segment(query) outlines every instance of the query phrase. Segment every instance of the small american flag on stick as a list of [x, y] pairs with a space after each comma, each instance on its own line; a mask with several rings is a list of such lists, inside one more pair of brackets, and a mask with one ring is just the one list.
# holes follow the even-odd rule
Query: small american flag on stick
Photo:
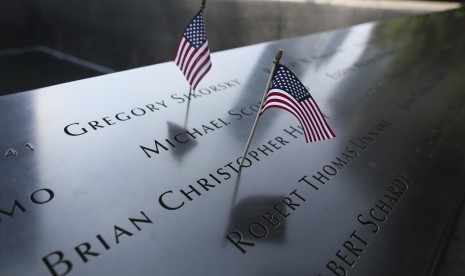
[[287, 68], [279, 63], [282, 56], [283, 50], [279, 48], [273, 61], [273, 65], [270, 76], [265, 89], [260, 106], [260, 112], [258, 112], [246, 145], [239, 167], [239, 172], [241, 171], [244, 160], [247, 153], [260, 118], [264, 111], [274, 107], [283, 109], [293, 114], [300, 122], [304, 131], [307, 143], [313, 141], [328, 139], [335, 137], [335, 133], [331, 130], [319, 108], [316, 104], [308, 91], [296, 76]]
[[195, 90], [198, 84], [211, 68], [210, 53], [204, 21], [202, 8], [191, 20], [185, 29], [179, 41], [174, 61], [180, 69], [193, 89]]
[[296, 76], [287, 68], [281, 64], [277, 64], [272, 80], [271, 85], [266, 95], [260, 115], [266, 110], [274, 107], [283, 109], [293, 114], [300, 122], [304, 131], [306, 142], [310, 142], [323, 140], [333, 138], [336, 136], [329, 126], [318, 106], [309, 92]]

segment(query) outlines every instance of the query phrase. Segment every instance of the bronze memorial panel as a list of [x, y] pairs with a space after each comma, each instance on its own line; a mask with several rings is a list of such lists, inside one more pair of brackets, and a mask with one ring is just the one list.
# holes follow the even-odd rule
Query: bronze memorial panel
[[[465, 169], [465, 9], [454, 11], [375, 22], [313, 35], [255, 45], [211, 54], [213, 67], [189, 99], [187, 82], [173, 62], [165, 63], [11, 95], [0, 97], [0, 151], [0, 275], [378, 275], [427, 275], [433, 270], [464, 191]], [[293, 71], [309, 89], [336, 134], [334, 139], [306, 144], [298, 122], [291, 114], [278, 109], [269, 110], [262, 116], [240, 175], [238, 165], [264, 90], [274, 54], [279, 47], [285, 51], [281, 62]]]

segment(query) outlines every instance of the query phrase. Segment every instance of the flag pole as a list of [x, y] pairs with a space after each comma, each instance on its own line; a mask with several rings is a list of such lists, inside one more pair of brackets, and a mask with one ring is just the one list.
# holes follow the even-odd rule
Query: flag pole
[[[207, 0], [203, 0], [201, 1], [201, 5], [200, 8], [202, 12], [205, 8], [206, 2], [206, 1]], [[192, 87], [191, 85], [189, 92], [189, 99], [190, 101], [191, 90], [192, 92]]]
[[278, 49], [278, 50], [273, 61], [273, 65], [265, 90], [264, 94], [261, 101], [259, 111], [258, 109], [257, 115], [250, 134], [243, 154], [241, 160], [239, 168], [239, 170], [241, 170], [244, 160], [245, 157], [250, 146], [251, 141], [258, 123], [260, 115], [263, 105], [265, 99], [268, 91], [270, 87], [275, 70], [276, 66], [278, 65], [282, 55], [283, 51], [282, 49]]

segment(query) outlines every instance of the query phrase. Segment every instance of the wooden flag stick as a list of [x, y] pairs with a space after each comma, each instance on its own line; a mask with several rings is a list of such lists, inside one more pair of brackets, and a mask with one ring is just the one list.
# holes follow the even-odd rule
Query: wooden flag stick
[[258, 109], [257, 115], [247, 142], [245, 150], [242, 156], [239, 168], [239, 170], [241, 170], [245, 157], [250, 146], [251, 141], [258, 123], [260, 115], [263, 105], [265, 99], [268, 91], [270, 87], [274, 73], [276, 66], [278, 65], [282, 55], [283, 51], [282, 49], [278, 49], [278, 50], [273, 61], [273, 65], [269, 78], [268, 82], [266, 86], [264, 94], [261, 101], [259, 111]]
[[202, 0], [201, 5], [201, 10], [204, 10], [205, 8], [206, 0]]

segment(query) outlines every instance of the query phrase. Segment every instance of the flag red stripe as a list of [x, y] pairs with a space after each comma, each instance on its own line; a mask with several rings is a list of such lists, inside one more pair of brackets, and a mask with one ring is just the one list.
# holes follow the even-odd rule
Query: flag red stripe
[[324, 127], [324, 118], [322, 118], [321, 111], [317, 110], [315, 110], [311, 104], [311, 100], [314, 100], [311, 98], [304, 101], [302, 104], [303, 107], [308, 110], [308, 113], [311, 117], [311, 119], [315, 128], [315, 130], [318, 134], [320, 138], [317, 140], [323, 140], [333, 138], [332, 136], [328, 135], [327, 131]]
[[[303, 127], [304, 123], [301, 118], [296, 112], [295, 110], [290, 108], [287, 104], [281, 104], [277, 101], [273, 101], [275, 102], [271, 102], [263, 109], [262, 113], [266, 110], [270, 108], [279, 108], [287, 111], [294, 115], [294, 117], [298, 119], [298, 120]], [[309, 134], [304, 127], [303, 129], [304, 131], [304, 135], [307, 143], [313, 141], [309, 135]]]
[[307, 100], [306, 100], [302, 102], [301, 105], [306, 111], [306, 112], [310, 118], [311, 121], [316, 133], [318, 134], [319, 138], [318, 140], [322, 140], [325, 139], [323, 133], [323, 131], [320, 125], [316, 113], [315, 115], [315, 110], [309, 105], [308, 104]]
[[181, 65], [183, 61], [184, 57], [186, 53], [186, 49], [188, 48], [188, 42], [183, 37], [183, 39], [180, 51], [178, 58], [177, 66], [181, 68]]
[[193, 85], [193, 89], [195, 90], [198, 84], [208, 72], [211, 69], [212, 65], [209, 58], [208, 60], [207, 58], [208, 63], [208, 67], [204, 67], [204, 71], [203, 74], [199, 75], [201, 76], [197, 78], [197, 80]]
[[191, 81], [191, 74], [198, 68], [202, 61], [201, 60], [207, 57], [207, 53], [209, 56], [208, 44], [206, 44], [199, 49], [197, 57], [192, 65], [189, 69], [186, 75], [186, 79], [187, 78], [190, 83]]
[[312, 98], [309, 99], [304, 102], [308, 109], [312, 110], [313, 116], [315, 121], [318, 126], [320, 132], [325, 138], [326, 139], [332, 138], [335, 136], [330, 132], [329, 132], [327, 127], [327, 123], [322, 114], [320, 110], [318, 109], [316, 104]]
[[192, 49], [189, 53], [189, 55], [186, 60], [188, 61], [186, 62], [183, 70], [182, 71], [185, 76], [191, 67], [191, 63], [193, 59], [197, 54], [198, 52], [193, 46]]
[[275, 94], [267, 99], [267, 105], [272, 104], [278, 104], [284, 106], [293, 110], [293, 114], [298, 118], [301, 123], [301, 124], [306, 135], [305, 134], [307, 142], [308, 140], [313, 141], [314, 139], [314, 134], [311, 130], [311, 128], [308, 124], [308, 123], [302, 115], [298, 109], [293, 106], [293, 102], [291, 101], [287, 98], [282, 96], [281, 94], [275, 93]]
[[191, 56], [193, 51], [195, 51], [195, 48], [189, 43], [187, 43], [188, 46], [186, 50], [186, 54], [184, 58], [183, 56], [183, 64], [181, 66], [181, 70], [185, 75], [185, 68], [187, 64], [187, 62], [186, 62]]
[[189, 44], [186, 40], [182, 47], [179, 60], [177, 65], [181, 70], [182, 65], [184, 62], [185, 56], [187, 53], [187, 51], [189, 47]]
[[305, 130], [309, 132], [309, 136], [311, 137], [311, 140], [320, 140], [321, 138], [316, 131], [314, 123], [309, 116], [308, 111], [304, 110], [300, 103], [299, 103], [287, 93], [281, 90], [277, 89], [270, 91], [269, 95], [271, 96], [274, 95], [285, 98], [288, 102], [289, 105], [296, 110], [301, 117], [302, 121], [306, 122], [307, 123], [301, 126], [305, 129]]
[[279, 89], [270, 90], [265, 101], [263, 110], [261, 111], [261, 115], [266, 110], [270, 108], [271, 103], [277, 102], [281, 105], [287, 105], [289, 108], [294, 110], [293, 114], [297, 117], [301, 117], [299, 119], [306, 135], [310, 138], [307, 140], [313, 141], [329, 139], [335, 137], [334, 132], [329, 127], [320, 110], [312, 98], [310, 98], [300, 103], [298, 102], [285, 92]]
[[332, 138], [336, 137], [335, 133], [332, 130], [324, 117], [322, 112], [321, 111], [319, 107], [316, 103], [312, 97], [310, 102], [313, 107], [314, 110], [317, 110], [317, 114], [318, 114], [327, 134], [328, 132], [331, 139]]
[[188, 80], [190, 83], [194, 83], [196, 82], [196, 78], [202, 73], [206, 66], [208, 66], [208, 62], [210, 62], [210, 56], [208, 55], [204, 55], [206, 56], [203, 56], [195, 67], [192, 71], [193, 73], [188, 79]]

